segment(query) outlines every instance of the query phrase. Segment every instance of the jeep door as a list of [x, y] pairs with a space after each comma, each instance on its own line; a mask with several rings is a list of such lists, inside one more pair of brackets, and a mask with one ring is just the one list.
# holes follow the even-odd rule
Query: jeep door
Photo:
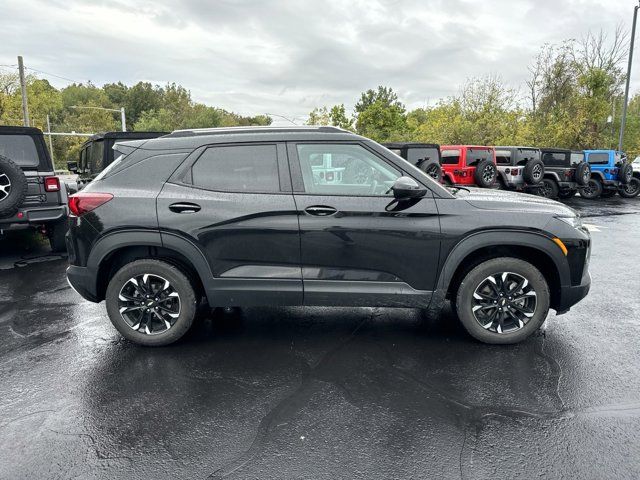
[[394, 181], [405, 174], [397, 164], [383, 157], [362, 143], [319, 142], [309, 143], [296, 142], [287, 144], [301, 235], [301, 260], [304, 285], [304, 303], [308, 305], [407, 306], [428, 306], [435, 285], [440, 246], [440, 224], [432, 191], [421, 199], [398, 205], [389, 190]]
[[189, 255], [200, 261], [205, 258], [208, 274], [204, 280], [209, 301], [216, 306], [259, 305], [293, 305], [302, 303], [302, 281], [300, 265], [300, 245], [298, 223], [284, 144], [268, 143], [221, 144], [202, 147], [192, 153], [164, 187], [157, 200], [158, 215], [164, 247], [194, 252]]

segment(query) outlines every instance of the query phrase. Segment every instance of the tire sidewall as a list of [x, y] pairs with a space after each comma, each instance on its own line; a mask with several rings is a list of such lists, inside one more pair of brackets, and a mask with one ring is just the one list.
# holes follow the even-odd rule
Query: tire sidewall
[[[637, 197], [640, 193], [640, 180], [639, 178], [634, 176], [628, 184], [620, 188], [618, 193], [621, 197], [626, 198], [633, 198]], [[635, 190], [630, 194], [625, 191], [625, 187], [632, 187], [630, 186], [635, 185]]]
[[[581, 186], [585, 186], [588, 184], [591, 174], [591, 168], [589, 164], [585, 162], [581, 162], [576, 168], [575, 177], [576, 175], [576, 183]], [[584, 171], [587, 170], [588, 174]]]
[[19, 207], [25, 200], [27, 192], [27, 179], [22, 170], [17, 164], [7, 157], [0, 156], [0, 175], [6, 175], [11, 183], [11, 188], [7, 197], [0, 201], [0, 217], [12, 216], [17, 211]]
[[[533, 265], [523, 260], [510, 257], [502, 257], [486, 261], [475, 267], [465, 276], [458, 289], [456, 297], [456, 309], [460, 320], [463, 326], [471, 336], [482, 342], [494, 344], [508, 344], [517, 343], [525, 339], [538, 330], [547, 318], [550, 306], [550, 296], [549, 287], [542, 273]], [[489, 276], [499, 274], [503, 272], [512, 272], [520, 275], [527, 279], [537, 294], [537, 300], [536, 309], [532, 318], [521, 328], [514, 332], [499, 334], [484, 329], [477, 321], [472, 311], [472, 300], [473, 294], [480, 283]]]
[[599, 197], [602, 193], [603, 189], [602, 184], [598, 179], [592, 178], [591, 178], [585, 187], [589, 185], [590, 184], [592, 184], [595, 189], [595, 193], [586, 195], [584, 193], [584, 188], [580, 190], [580, 192], [581, 196], [587, 199], [595, 199]]
[[[532, 185], [537, 185], [541, 183], [544, 178], [544, 164], [540, 159], [534, 159], [527, 162], [524, 168], [523, 176], [526, 183]], [[538, 164], [541, 168], [541, 176], [537, 181], [533, 176], [533, 170]]]
[[[559, 188], [555, 180], [548, 178], [543, 178], [539, 185], [539, 189], [538, 191], [540, 195], [545, 198], [554, 199], [558, 197], [559, 192]], [[545, 193], [548, 191], [548, 194]]]
[[[437, 162], [433, 161], [423, 163], [419, 168], [428, 176], [438, 182], [441, 182], [443, 177], [442, 167]], [[432, 177], [427, 171], [433, 169], [437, 169], [437, 178]]]
[[[197, 299], [193, 286], [187, 277], [176, 267], [160, 260], [146, 259], [135, 261], [124, 266], [114, 274], [109, 283], [106, 294], [105, 299], [108, 314], [113, 325], [123, 337], [137, 344], [148, 346], [164, 346], [177, 341], [190, 329], [197, 309]], [[121, 289], [126, 282], [134, 276], [144, 274], [144, 273], [155, 274], [168, 280], [180, 296], [180, 315], [173, 325], [168, 331], [155, 335], [144, 334], [133, 330], [124, 320], [119, 312], [118, 297]]]
[[[495, 182], [497, 177], [497, 170], [494, 164], [488, 160], [483, 160], [477, 164], [474, 174], [476, 184], [484, 188], [488, 188], [492, 186]], [[489, 166], [493, 167], [493, 176], [491, 182], [484, 181], [483, 172]]]

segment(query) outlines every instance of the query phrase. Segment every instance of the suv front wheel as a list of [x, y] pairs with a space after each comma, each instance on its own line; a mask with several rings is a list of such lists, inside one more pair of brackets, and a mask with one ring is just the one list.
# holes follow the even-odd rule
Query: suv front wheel
[[548, 315], [550, 300], [549, 287], [544, 277], [536, 267], [524, 260], [508, 257], [500, 257], [483, 262], [474, 268], [465, 276], [458, 289], [456, 300], [456, 311], [461, 322], [469, 334], [479, 341], [492, 344], [510, 344], [520, 342], [539, 329]]
[[128, 340], [146, 346], [164, 346], [179, 340], [191, 327], [197, 310], [197, 296], [192, 284], [182, 271], [170, 264], [163, 261], [151, 259], [142, 259], [130, 263], [122, 267], [110, 280], [106, 294], [106, 304], [109, 317], [116, 329]]

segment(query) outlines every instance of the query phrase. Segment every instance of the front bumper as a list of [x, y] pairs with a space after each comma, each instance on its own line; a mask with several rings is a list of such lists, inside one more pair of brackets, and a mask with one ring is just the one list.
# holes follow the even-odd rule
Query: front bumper
[[569, 311], [571, 307], [586, 297], [590, 289], [591, 281], [590, 273], [587, 272], [585, 275], [581, 284], [574, 286], [562, 286], [560, 289], [560, 298], [556, 310], [558, 316]]
[[74, 290], [84, 298], [89, 301], [97, 303], [101, 301], [97, 296], [96, 285], [96, 275], [89, 268], [71, 265], [67, 269], [66, 273], [68, 282], [72, 289]]

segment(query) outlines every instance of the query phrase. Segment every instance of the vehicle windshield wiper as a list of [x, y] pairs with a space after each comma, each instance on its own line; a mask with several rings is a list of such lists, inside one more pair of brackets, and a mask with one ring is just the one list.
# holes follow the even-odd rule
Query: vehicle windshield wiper
[[458, 191], [463, 190], [469, 193], [470, 193], [470, 190], [464, 187], [458, 186], [451, 186], [446, 188], [448, 188], [451, 190], [453, 195], [455, 196], [458, 192]]

